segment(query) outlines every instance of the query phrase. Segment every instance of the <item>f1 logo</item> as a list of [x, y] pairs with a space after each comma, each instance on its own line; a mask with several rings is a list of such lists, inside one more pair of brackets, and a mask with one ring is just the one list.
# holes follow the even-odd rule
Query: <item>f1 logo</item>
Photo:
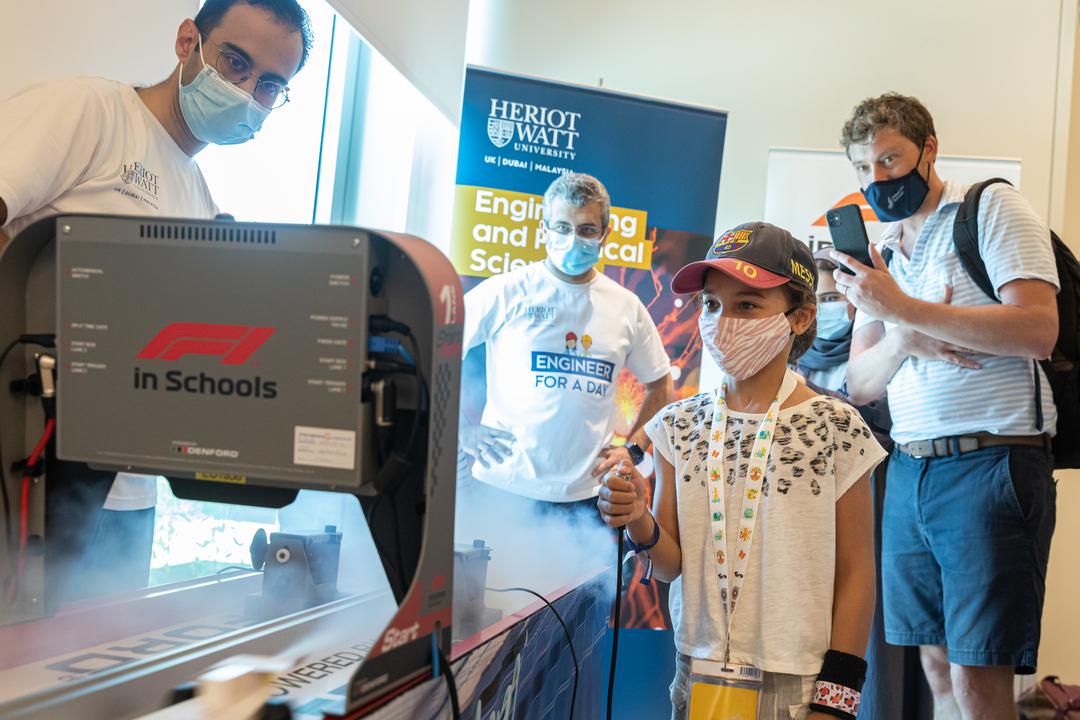
[[222, 356], [221, 365], [241, 365], [276, 332], [276, 328], [181, 322], [169, 324], [156, 335], [136, 357], [142, 359], [177, 360], [187, 355], [199, 355]]

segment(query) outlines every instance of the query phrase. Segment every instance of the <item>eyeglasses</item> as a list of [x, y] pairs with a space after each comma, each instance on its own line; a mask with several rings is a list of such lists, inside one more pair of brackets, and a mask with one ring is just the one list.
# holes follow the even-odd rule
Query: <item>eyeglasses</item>
[[[224, 48], [204, 35], [201, 42], [216, 45], [218, 54], [214, 64], [215, 70], [229, 82], [235, 85], [240, 85], [248, 81], [252, 76], [251, 62], [237, 52]], [[271, 110], [279, 108], [289, 101], [289, 88], [276, 80], [265, 79], [261, 78], [257, 82], [251, 96], [261, 105]]]
[[567, 237], [565, 236], [575, 235], [583, 240], [590, 241], [599, 241], [603, 233], [603, 228], [590, 224], [585, 224], [575, 227], [571, 224], [566, 222], [557, 222], [553, 224], [548, 224], [545, 220], [545, 224], [549, 231], [557, 235]]

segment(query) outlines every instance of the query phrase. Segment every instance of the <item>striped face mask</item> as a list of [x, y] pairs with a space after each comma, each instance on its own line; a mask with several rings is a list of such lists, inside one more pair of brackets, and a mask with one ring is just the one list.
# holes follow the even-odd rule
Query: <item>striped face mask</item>
[[722, 371], [736, 380], [743, 380], [755, 375], [777, 356], [793, 333], [787, 319], [793, 309], [785, 313], [778, 313], [769, 317], [756, 319], [738, 318], [703, 312], [699, 317], [699, 327], [703, 344]]

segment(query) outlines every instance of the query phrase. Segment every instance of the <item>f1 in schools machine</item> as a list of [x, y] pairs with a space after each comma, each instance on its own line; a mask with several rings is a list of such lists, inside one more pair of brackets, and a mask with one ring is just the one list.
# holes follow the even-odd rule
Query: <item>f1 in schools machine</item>
[[[22, 694], [0, 700], [0, 715], [7, 718], [128, 717], [158, 711], [185, 718], [186, 682], [229, 657], [272, 656], [291, 646], [298, 657], [320, 657], [311, 638], [321, 632], [359, 640], [351, 650], [327, 654], [321, 665], [347, 679], [338, 702], [322, 708], [327, 717], [361, 717], [404, 690], [433, 676], [451, 652], [454, 488], [463, 307], [458, 276], [440, 251], [415, 237], [347, 228], [70, 215], [43, 220], [11, 240], [0, 258], [0, 420], [0, 480], [7, 501], [5, 551], [0, 556], [5, 582], [0, 618], [0, 677]], [[337, 587], [342, 537], [356, 529], [327, 526], [314, 533], [258, 533], [251, 545], [252, 569], [101, 601], [62, 602], [66, 580], [83, 557], [91, 523], [117, 472], [167, 477], [176, 497], [277, 508], [290, 504], [302, 488], [357, 496], [390, 591], [349, 594]], [[34, 668], [58, 667], [65, 681], [35, 688]], [[250, 716], [289, 717], [289, 708], [268, 703]], [[229, 611], [211, 620], [197, 614], [211, 606]]]

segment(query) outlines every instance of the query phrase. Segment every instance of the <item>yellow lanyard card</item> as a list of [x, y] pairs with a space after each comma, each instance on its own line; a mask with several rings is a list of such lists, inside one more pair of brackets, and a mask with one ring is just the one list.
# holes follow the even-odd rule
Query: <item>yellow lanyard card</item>
[[759, 669], [750, 666], [734, 665], [693, 659], [690, 676], [690, 689], [686, 720], [756, 720], [761, 687], [762, 673]]

